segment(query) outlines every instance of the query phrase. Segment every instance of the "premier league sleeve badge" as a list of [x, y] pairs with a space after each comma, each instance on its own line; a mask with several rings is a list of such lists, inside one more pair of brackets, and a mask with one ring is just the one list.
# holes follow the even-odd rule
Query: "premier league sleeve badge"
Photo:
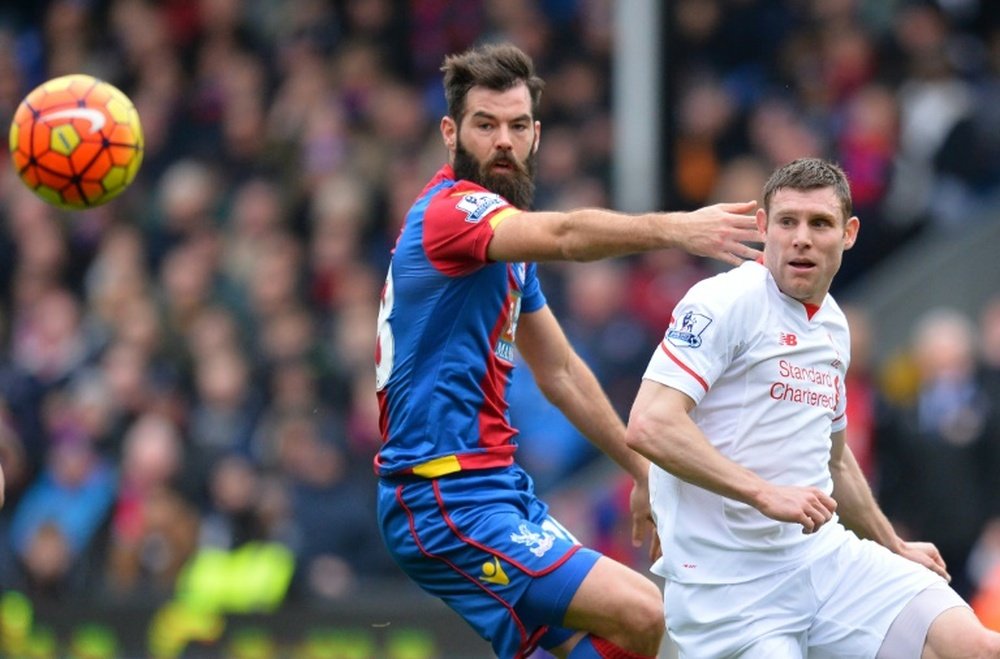
[[687, 311], [681, 317], [679, 323], [675, 319], [674, 324], [666, 333], [666, 340], [673, 345], [682, 348], [699, 348], [702, 343], [701, 335], [713, 321], [709, 316], [692, 311]]

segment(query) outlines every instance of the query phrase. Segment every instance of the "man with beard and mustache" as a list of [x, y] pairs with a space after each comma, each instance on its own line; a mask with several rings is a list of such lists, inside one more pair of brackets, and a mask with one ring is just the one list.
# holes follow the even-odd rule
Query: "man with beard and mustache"
[[516, 431], [509, 422], [506, 397], [516, 345], [545, 396], [587, 437], [633, 477], [633, 542], [639, 546], [652, 532], [647, 484], [648, 460], [626, 448], [625, 427], [591, 371], [574, 351], [546, 303], [533, 262], [563, 260], [583, 261], [674, 247], [736, 265], [761, 253], [742, 243], [758, 239], [751, 213], [756, 202], [712, 205], [689, 213], [623, 214], [597, 208], [555, 213], [531, 211], [535, 161], [541, 126], [535, 118], [543, 85], [524, 52], [502, 43], [447, 57], [442, 68], [449, 111], [439, 126], [450, 157], [413, 203], [397, 241], [381, 298], [375, 361], [382, 444], [374, 463], [379, 478], [379, 521], [389, 553], [414, 581], [458, 612], [503, 658], [526, 657], [539, 646], [560, 657], [654, 657], [665, 633], [659, 589], [649, 578], [578, 543], [535, 495], [531, 478], [514, 462]]

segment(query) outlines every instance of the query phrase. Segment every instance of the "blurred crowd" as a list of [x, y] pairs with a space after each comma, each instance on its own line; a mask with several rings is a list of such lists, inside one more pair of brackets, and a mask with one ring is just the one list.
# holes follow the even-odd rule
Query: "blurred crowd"
[[[40, 597], [170, 595], [191, 559], [206, 549], [236, 550], [250, 542], [277, 543], [294, 557], [291, 597], [340, 598], [370, 579], [397, 579], [374, 524], [372, 458], [378, 437], [372, 358], [378, 298], [389, 254], [407, 206], [446, 156], [436, 129], [445, 108], [438, 70], [444, 55], [486, 40], [511, 40], [532, 55], [547, 84], [542, 103], [537, 206], [549, 209], [611, 204], [613, 0], [50, 0], [0, 7], [0, 125], [6, 126], [22, 96], [45, 79], [71, 72], [89, 72], [118, 86], [136, 102], [146, 136], [145, 160], [134, 185], [113, 204], [81, 213], [61, 213], [26, 191], [6, 161], [0, 168], [0, 460], [7, 477], [7, 505], [0, 513], [0, 584]], [[927, 230], [951, 232], [1000, 212], [1000, 10], [987, 0], [920, 1], [840, 0], [680, 0], [667, 4], [670, 150], [662, 197], [670, 209], [756, 198], [771, 168], [798, 156], [819, 155], [840, 161], [850, 178], [863, 229], [838, 285], [855, 283], [900, 245]], [[865, 310], [857, 309], [851, 440], [890, 515], [904, 530], [943, 546], [967, 596], [1000, 559], [1000, 496], [992, 479], [1000, 470], [1000, 302], [973, 320], [942, 309], [916, 323], [908, 357], [883, 368], [864, 348]], [[624, 419], [648, 358], [681, 294], [718, 267], [673, 251], [609, 262], [543, 268], [543, 285], [572, 342], [593, 367]], [[522, 430], [520, 459], [579, 535], [626, 562], [645, 566], [622, 527], [627, 490], [616, 478], [582, 483], [584, 496], [563, 497], [599, 460], [593, 450], [538, 395], [525, 368], [514, 381], [512, 418]]]

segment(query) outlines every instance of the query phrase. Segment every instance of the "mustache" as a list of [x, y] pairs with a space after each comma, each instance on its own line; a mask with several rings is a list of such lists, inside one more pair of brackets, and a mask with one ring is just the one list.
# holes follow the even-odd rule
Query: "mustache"
[[[535, 189], [534, 177], [535, 169], [535, 158], [534, 153], [529, 154], [524, 161], [520, 161], [511, 150], [495, 151], [481, 161], [471, 155], [459, 140], [454, 159], [454, 170], [457, 177], [477, 184], [503, 197], [517, 208], [528, 209], [532, 206]], [[502, 171], [494, 170], [495, 166], [504, 166]]]
[[510, 152], [502, 151], [496, 154], [485, 163], [483, 169], [487, 171], [497, 165], [501, 165], [512, 168], [515, 173], [527, 175], [528, 171], [524, 164], [511, 157]]

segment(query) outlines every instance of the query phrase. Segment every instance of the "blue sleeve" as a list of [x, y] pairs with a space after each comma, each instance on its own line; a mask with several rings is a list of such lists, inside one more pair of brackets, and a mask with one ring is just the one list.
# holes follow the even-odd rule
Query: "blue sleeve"
[[541, 287], [537, 274], [537, 264], [533, 263], [529, 263], [526, 267], [525, 279], [521, 307], [523, 312], [534, 312], [544, 307], [547, 301]]

